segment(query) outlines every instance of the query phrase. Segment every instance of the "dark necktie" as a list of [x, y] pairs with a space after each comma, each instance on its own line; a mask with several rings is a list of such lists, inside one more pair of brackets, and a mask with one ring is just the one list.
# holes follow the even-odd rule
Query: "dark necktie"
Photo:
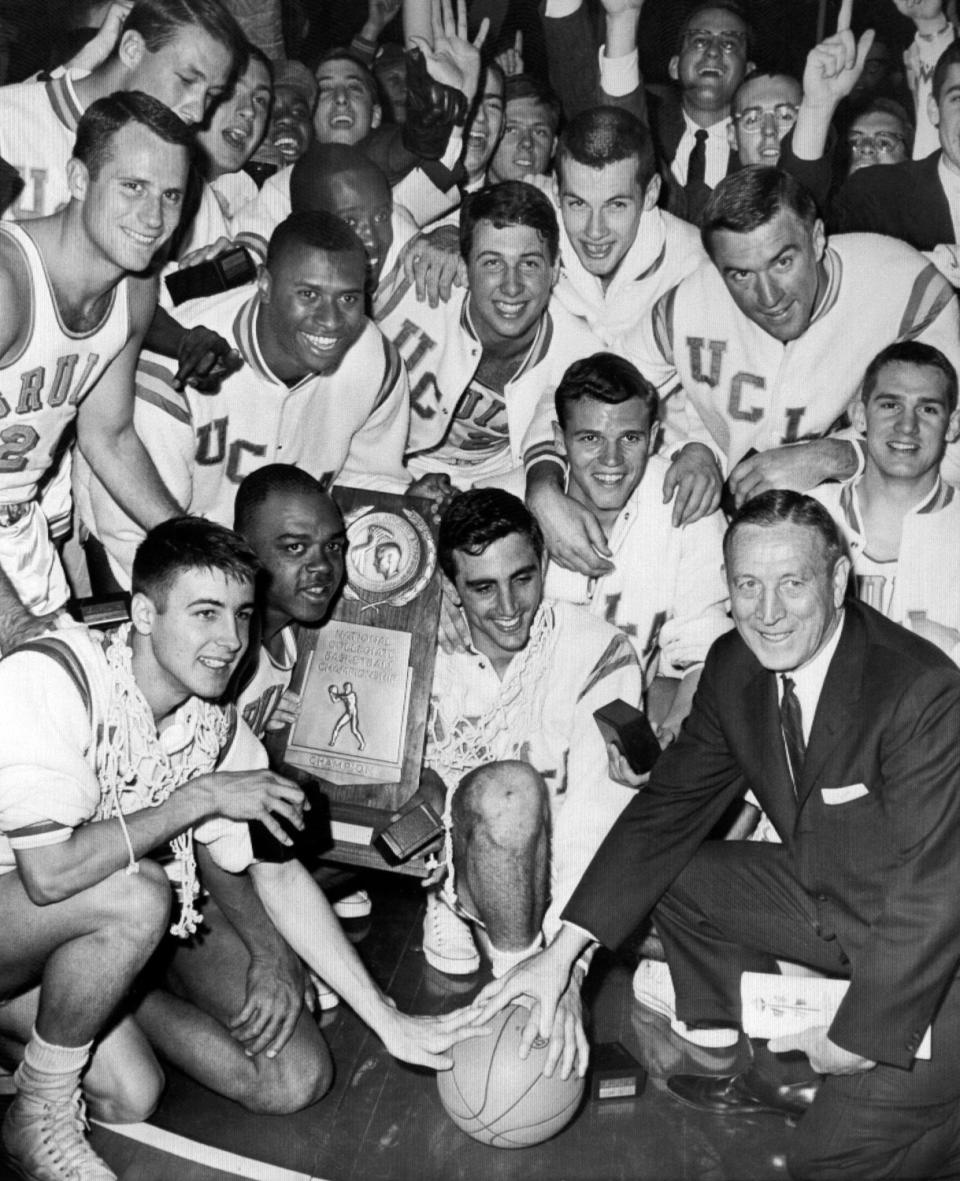
[[781, 725], [795, 787], [798, 788], [801, 778], [806, 749], [803, 731], [801, 706], [795, 691], [794, 681], [789, 676], [782, 676], [783, 691], [780, 706]]
[[707, 130], [700, 128], [695, 133], [695, 143], [688, 160], [687, 181], [685, 187], [687, 202], [687, 218], [694, 223], [698, 221], [710, 192], [705, 182]]

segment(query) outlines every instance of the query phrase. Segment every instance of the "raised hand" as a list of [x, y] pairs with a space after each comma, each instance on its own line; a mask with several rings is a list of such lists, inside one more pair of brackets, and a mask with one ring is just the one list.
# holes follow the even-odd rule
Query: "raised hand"
[[812, 49], [808, 55], [803, 76], [803, 100], [817, 106], [834, 106], [851, 92], [862, 74], [866, 59], [875, 37], [874, 30], [868, 29], [856, 41], [851, 30], [853, 0], [843, 0], [838, 18], [836, 32]]
[[478, 86], [481, 65], [480, 51], [489, 30], [489, 20], [485, 17], [472, 44], [467, 35], [466, 0], [457, 0], [457, 14], [455, 19], [450, 0], [432, 0], [431, 12], [433, 45], [429, 45], [423, 37], [412, 37], [412, 42], [423, 54], [429, 72], [435, 80], [462, 92], [470, 104], [473, 100]]
[[521, 30], [517, 30], [513, 46], [505, 49], [495, 56], [495, 60], [500, 66], [507, 77], [524, 73], [523, 46], [523, 35]]

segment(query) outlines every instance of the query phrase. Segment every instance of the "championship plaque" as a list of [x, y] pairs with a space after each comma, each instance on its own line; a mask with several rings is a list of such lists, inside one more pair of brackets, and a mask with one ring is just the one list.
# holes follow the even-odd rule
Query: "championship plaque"
[[343, 588], [327, 621], [317, 629], [299, 629], [300, 654], [291, 687], [301, 695], [301, 713], [288, 731], [283, 759], [288, 768], [319, 782], [330, 803], [332, 859], [385, 867], [372, 843], [375, 836], [418, 789], [435, 654], [440, 601], [436, 548], [437, 523], [430, 502], [392, 494], [344, 487], [332, 491], [343, 513], [348, 537]]

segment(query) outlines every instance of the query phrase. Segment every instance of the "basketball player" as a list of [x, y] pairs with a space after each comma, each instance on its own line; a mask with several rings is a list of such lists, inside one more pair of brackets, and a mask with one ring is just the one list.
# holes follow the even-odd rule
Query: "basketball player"
[[[330, 496], [314, 478], [292, 465], [274, 464], [257, 470], [244, 480], [237, 492], [236, 524], [262, 562], [264, 573], [257, 605], [262, 639], [255, 672], [240, 694], [239, 707], [244, 718], [259, 737], [269, 729], [288, 723], [299, 708], [299, 700], [285, 695], [297, 656], [294, 625], [319, 626], [343, 580], [346, 539], [342, 518]], [[322, 1008], [335, 1005], [340, 995], [375, 1032], [395, 1057], [437, 1069], [448, 1069], [451, 1063], [445, 1052], [457, 1041], [473, 1035], [465, 1016], [413, 1017], [402, 1013], [377, 989], [351, 943], [347, 939], [325, 894], [298, 860], [258, 862], [251, 867], [252, 878], [278, 928], [311, 970]]]
[[[960, 363], [960, 320], [956, 296], [947, 282], [921, 255], [897, 240], [873, 235], [839, 235], [828, 242], [812, 198], [787, 172], [755, 166], [721, 180], [708, 204], [700, 232], [711, 259], [658, 300], [650, 316], [624, 337], [619, 348], [658, 389], [666, 418], [668, 452], [675, 456], [664, 494], [669, 491], [682, 465], [704, 494], [690, 497], [682, 487], [675, 499], [675, 521], [694, 519], [718, 504], [722, 467], [738, 504], [774, 486], [804, 491], [826, 479], [853, 477], [863, 459], [849, 437], [829, 437], [834, 424], [855, 397], [864, 369], [880, 345], [902, 339], [922, 339]], [[531, 476], [531, 504], [548, 523], [547, 544], [570, 566], [597, 574], [597, 555], [583, 537], [593, 535], [581, 511], [561, 502], [559, 468], [546, 462]], [[956, 470], [956, 461], [948, 450], [945, 476]], [[583, 534], [572, 527], [571, 518], [583, 524]], [[692, 440], [678, 453], [675, 448], [683, 439]]]
[[942, 481], [939, 468], [947, 445], [960, 435], [956, 370], [939, 350], [917, 341], [902, 341], [886, 347], [871, 362], [864, 377], [861, 396], [852, 411], [854, 425], [865, 435], [866, 460], [863, 474], [851, 484], [824, 484], [810, 494], [826, 506], [840, 527], [850, 551], [858, 597], [896, 622], [930, 640], [960, 664], [960, 588], [954, 575], [960, 555], [960, 497], [954, 487]]
[[360, 752], [365, 748], [365, 741], [359, 727], [359, 720], [357, 695], [351, 682], [345, 681], [341, 690], [337, 685], [329, 685], [329, 694], [332, 701], [341, 703], [344, 710], [343, 714], [337, 719], [330, 737], [329, 745], [333, 747], [344, 727], [348, 725]]
[[76, 418], [78, 447], [128, 513], [144, 529], [178, 512], [133, 427], [133, 376], [142, 338], [153, 316], [155, 295], [148, 284], [127, 282], [130, 274], [144, 269], [178, 224], [189, 159], [189, 129], [159, 101], [135, 91], [96, 101], [80, 120], [74, 155], [68, 168], [71, 201], [60, 213], [22, 225], [6, 224], [0, 234], [0, 368], [4, 373], [3, 427], [0, 431], [0, 646], [5, 650], [19, 637], [44, 628], [43, 620], [31, 624], [28, 613], [45, 618], [62, 608], [68, 596], [66, 581], [38, 502], [38, 490], [66, 447], [66, 433]]
[[[671, 506], [663, 502], [662, 486], [668, 462], [654, 453], [658, 436], [657, 395], [651, 384], [627, 360], [610, 353], [599, 353], [572, 364], [556, 390], [555, 440], [568, 465], [567, 493], [593, 512], [605, 532], [615, 569], [595, 580], [550, 562], [544, 586], [547, 596], [582, 604], [629, 636], [642, 666], [647, 691], [657, 677], [672, 693], [668, 712], [660, 720], [659, 737], [664, 746], [676, 737], [689, 710], [707, 651], [715, 639], [730, 628], [722, 552], [722, 516], [716, 513], [689, 525], [673, 526]], [[616, 750], [608, 750], [622, 781], [639, 783]]]
[[246, 38], [226, 8], [216, 0], [137, 0], [125, 21], [117, 45], [103, 64], [77, 80], [65, 73], [49, 82], [28, 81], [0, 88], [0, 156], [16, 168], [25, 181], [25, 190], [4, 216], [18, 220], [49, 215], [65, 205], [72, 196], [66, 173], [81, 115], [91, 103], [114, 92], [136, 90], [152, 95], [188, 124], [201, 124], [214, 101], [227, 90], [232, 72], [246, 68]]
[[534, 186], [511, 180], [467, 196], [460, 215], [460, 250], [468, 289], [434, 308], [418, 301], [414, 286], [401, 274], [393, 291], [377, 299], [377, 322], [402, 355], [411, 379], [411, 425], [407, 447], [410, 470], [417, 475], [441, 471], [459, 488], [469, 488], [481, 480], [521, 489], [524, 436], [541, 396], [550, 395], [568, 365], [574, 358], [597, 351], [599, 343], [583, 324], [550, 302], [559, 267], [557, 218], [547, 198]]
[[[542, 597], [546, 556], [539, 528], [521, 501], [498, 488], [473, 489], [455, 498], [442, 518], [438, 548], [440, 565], [455, 588], [473, 644], [468, 652], [437, 652], [425, 762], [446, 787], [445, 818], [447, 833], [441, 892], [430, 891], [424, 927], [424, 955], [433, 966], [450, 974], [468, 974], [480, 964], [473, 936], [482, 944], [498, 977], [556, 933], [559, 912], [594, 850], [633, 793], [609, 779], [605, 746], [592, 712], [618, 698], [635, 705], [640, 699], [641, 677], [636, 653], [622, 632], [578, 607]], [[570, 1035], [582, 1039], [577, 998], [571, 993]]]
[[[301, 1013], [304, 982], [296, 961], [267, 918], [243, 869], [250, 857], [245, 819], [260, 819], [280, 841], [288, 841], [271, 812], [301, 827], [302, 792], [265, 769], [265, 754], [232, 710], [217, 706], [247, 641], [258, 564], [252, 552], [230, 531], [195, 518], [175, 518], [153, 529], [137, 554], [131, 621], [109, 640], [78, 626], [34, 642], [0, 662], [0, 694], [4, 702], [0, 747], [0, 908], [5, 936], [0, 949], [0, 1026], [5, 1042], [26, 1045], [1, 1135], [9, 1159], [22, 1177], [106, 1180], [115, 1177], [86, 1144], [81, 1084], [98, 1118], [124, 1123], [146, 1118], [158, 1100], [164, 1078], [147, 1040], [204, 1084], [258, 1110], [291, 1111], [317, 1099], [331, 1082], [329, 1056], [314, 1023]], [[203, 906], [204, 940], [172, 950], [177, 997], [163, 990], [163, 978], [153, 972], [137, 999], [135, 1019], [118, 1012], [168, 926], [172, 884], [151, 853], [169, 842], [181, 900], [174, 933], [188, 937], [201, 920], [195, 906], [197, 869], [212, 899]]]
[[[242, 369], [225, 379], [216, 395], [172, 388], [172, 366], [146, 352], [138, 364], [135, 421], [170, 491], [189, 511], [228, 524], [233, 520], [236, 487], [247, 473], [277, 460], [298, 464], [328, 486], [334, 481], [404, 493], [411, 482], [402, 462], [409, 416], [406, 374], [396, 351], [364, 314], [367, 259], [362, 243], [344, 223], [325, 213], [292, 214], [273, 234], [266, 263], [255, 286], [242, 287], [213, 298], [186, 303], [178, 312], [187, 325], [201, 319], [230, 339], [245, 360]], [[82, 521], [107, 550], [115, 579], [128, 582], [132, 553], [142, 532], [94, 471], [79, 464], [77, 502]]]

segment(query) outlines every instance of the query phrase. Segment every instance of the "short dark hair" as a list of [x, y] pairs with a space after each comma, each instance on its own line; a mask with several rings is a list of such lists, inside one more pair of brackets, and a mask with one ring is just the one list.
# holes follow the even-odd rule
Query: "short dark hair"
[[581, 112], [568, 122], [560, 134], [556, 158], [557, 171], [562, 183], [564, 161], [567, 157], [579, 164], [599, 170], [610, 164], [633, 157], [637, 157], [637, 174], [639, 183], [644, 190], [657, 171], [656, 155], [652, 138], [648, 128], [630, 112], [616, 106], [596, 106]]
[[463, 258], [468, 261], [479, 221], [489, 221], [498, 229], [513, 225], [521, 225], [533, 228], [546, 245], [550, 264], [555, 263], [559, 254], [559, 226], [553, 205], [541, 190], [529, 183], [517, 181], [506, 181], [487, 186], [467, 196], [461, 208], [460, 223], [460, 250]]
[[265, 52], [257, 45], [250, 43], [248, 49], [248, 61], [243, 73], [248, 68], [251, 62], [255, 60], [264, 65], [267, 70], [272, 89], [274, 80], [274, 67], [272, 62]]
[[177, 578], [187, 570], [219, 571], [237, 583], [254, 583], [261, 565], [253, 551], [237, 533], [209, 520], [193, 516], [182, 516], [169, 519], [151, 530], [137, 548], [132, 569], [132, 592], [147, 595], [161, 612], [165, 607], [168, 594]]
[[376, 79], [370, 67], [357, 53], [346, 47], [336, 47], [328, 51], [319, 59], [315, 72], [315, 78], [319, 81], [319, 72], [322, 66], [329, 62], [341, 60], [349, 61], [360, 68], [361, 77], [373, 106], [380, 105], [379, 91]]
[[455, 496], [444, 512], [440, 524], [438, 540], [438, 560], [441, 568], [451, 582], [455, 582], [457, 572], [455, 551], [460, 550], [474, 556], [482, 554], [490, 544], [516, 532], [528, 539], [539, 562], [542, 557], [545, 547], [542, 533], [535, 519], [520, 499], [501, 489], [492, 487], [474, 489]]
[[79, 121], [72, 156], [84, 164], [91, 178], [96, 179], [106, 161], [113, 158], [112, 140], [117, 132], [130, 123], [140, 124], [166, 142], [184, 147], [192, 158], [195, 148], [194, 130], [158, 99], [139, 91], [117, 91], [92, 103], [84, 112]]
[[271, 236], [266, 255], [266, 266], [268, 271], [289, 249], [302, 248], [317, 249], [336, 254], [357, 254], [366, 272], [367, 254], [362, 242], [354, 231], [342, 220], [329, 212], [317, 210], [302, 210], [291, 214], [275, 228]]
[[951, 66], [960, 64], [960, 43], [955, 40], [945, 49], [938, 59], [932, 75], [931, 92], [935, 100], [939, 104], [942, 89], [945, 84], [947, 74]]
[[948, 412], [956, 410], [958, 399], [958, 379], [956, 369], [947, 357], [936, 347], [916, 340], [904, 340], [895, 342], [880, 351], [870, 362], [865, 372], [861, 388], [861, 400], [866, 404], [877, 386], [881, 370], [888, 364], [900, 363], [932, 368], [940, 372], [945, 380]]
[[242, 480], [237, 490], [234, 507], [234, 528], [240, 535], [245, 535], [253, 516], [272, 495], [313, 495], [335, 504], [322, 483], [305, 470], [290, 464], [270, 464], [254, 470]]
[[792, 82], [802, 91], [801, 82], [792, 74], [785, 70], [754, 69], [745, 75], [734, 93], [731, 102], [731, 110], [735, 109], [738, 97], [745, 86], [753, 81], [763, 78], [784, 78]]
[[631, 362], [620, 356], [609, 352], [599, 352], [574, 362], [567, 368], [555, 392], [556, 418], [562, 430], [566, 429], [569, 406], [588, 397], [610, 405], [620, 404], [635, 398], [639, 400], [647, 410], [649, 423], [656, 422], [659, 401], [656, 389]]
[[784, 209], [792, 211], [804, 225], [811, 229], [819, 216], [815, 200], [806, 188], [789, 173], [779, 168], [763, 166], [748, 166], [721, 180], [708, 199], [701, 218], [701, 237], [704, 248], [712, 258], [711, 245], [712, 237], [719, 229], [740, 233], [749, 233], [766, 224]]
[[706, 0], [697, 3], [689, 10], [680, 27], [678, 35], [676, 52], [678, 56], [683, 49], [686, 33], [691, 27], [695, 18], [705, 11], [718, 9], [729, 13], [741, 21], [744, 26], [746, 34], [746, 49], [748, 58], [754, 50], [755, 32], [745, 9], [743, 5], [736, 0], [718, 0], [715, 4]]
[[250, 45], [240, 25], [225, 5], [218, 0], [137, 0], [123, 24], [123, 32], [135, 31], [142, 37], [148, 51], [153, 53], [172, 41], [187, 27], [196, 26], [230, 50], [233, 60], [232, 77], [242, 73], [246, 70]]
[[852, 129], [853, 125], [857, 120], [874, 113], [886, 114], [895, 119], [900, 125], [905, 141], [905, 149], [908, 156], [912, 153], [916, 129], [913, 119], [908, 111], [896, 100], [883, 96], [876, 96], [855, 111], [848, 124], [848, 130]]
[[829, 512], [820, 502], [809, 496], [790, 490], [777, 489], [764, 492], [749, 500], [735, 513], [728, 526], [723, 539], [723, 559], [729, 563], [731, 549], [736, 531], [746, 526], [770, 527], [787, 524], [814, 529], [820, 535], [829, 569], [833, 569], [838, 559], [845, 555], [845, 548], [838, 527]]
[[318, 209], [318, 185], [338, 175], [349, 173], [381, 177], [392, 199], [392, 192], [387, 178], [380, 168], [358, 146], [336, 143], [322, 143], [313, 139], [304, 153], [294, 164], [289, 183], [291, 210], [295, 211]]
[[553, 133], [556, 134], [560, 126], [562, 115], [562, 103], [550, 86], [531, 74], [521, 73], [506, 77], [504, 88], [504, 106], [515, 100], [531, 98], [549, 111]]

